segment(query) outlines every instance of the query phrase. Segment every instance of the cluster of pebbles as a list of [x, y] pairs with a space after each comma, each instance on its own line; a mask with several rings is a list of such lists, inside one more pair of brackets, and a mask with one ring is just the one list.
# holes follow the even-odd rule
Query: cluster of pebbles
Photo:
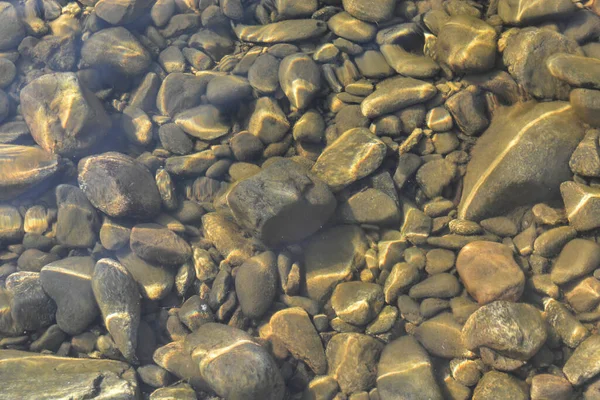
[[0, 399], [228, 399], [235, 400], [600, 399], [600, 243], [600, 85], [600, 2], [559, 0], [122, 0], [0, 0]]

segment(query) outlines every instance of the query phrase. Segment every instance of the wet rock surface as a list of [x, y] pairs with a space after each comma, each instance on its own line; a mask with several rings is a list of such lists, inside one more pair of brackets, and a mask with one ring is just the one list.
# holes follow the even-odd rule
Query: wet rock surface
[[594, 0], [413, 0], [272, 0], [160, 0], [0, 1], [0, 377], [0, 398], [299, 399], [591, 399], [599, 396], [598, 367], [600, 179], [600, 63], [600, 8]]

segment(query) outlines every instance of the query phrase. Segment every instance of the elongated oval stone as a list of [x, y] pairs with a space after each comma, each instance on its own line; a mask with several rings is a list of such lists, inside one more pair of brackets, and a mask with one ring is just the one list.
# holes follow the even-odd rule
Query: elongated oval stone
[[105, 257], [97, 262], [92, 277], [92, 287], [95, 298], [101, 311], [107, 329], [114, 340], [117, 347], [128, 361], [136, 363], [137, 332], [140, 320], [141, 310], [140, 297], [136, 283], [128, 271], [119, 262]]
[[229, 133], [230, 127], [223, 114], [215, 107], [211, 105], [202, 105], [197, 107], [184, 111], [176, 115], [174, 122], [181, 127], [184, 132], [194, 137], [204, 140], [212, 140], [223, 136]]
[[293, 42], [312, 39], [325, 33], [327, 26], [325, 22], [313, 19], [296, 19], [277, 22], [265, 25], [259, 25], [253, 26], [240, 24], [233, 28], [235, 34], [241, 41], [257, 43], [270, 43]]
[[510, 25], [523, 25], [538, 21], [549, 20], [576, 10], [574, 3], [569, 0], [555, 0], [551, 1], [539, 0], [500, 0], [498, 3], [498, 14], [503, 21]]
[[55, 175], [59, 170], [59, 160], [57, 156], [47, 152], [37, 147], [13, 145], [0, 145], [0, 201], [12, 199], [21, 195], [33, 188], [38, 188], [41, 183], [47, 181]]
[[373, 118], [399, 110], [415, 104], [423, 103], [432, 97], [437, 93], [437, 88], [428, 82], [406, 77], [393, 77], [380, 82], [373, 93], [366, 97], [361, 104], [361, 108], [362, 114], [369, 118]]
[[461, 201], [459, 205], [459, 218], [477, 220], [500, 214], [517, 206], [544, 201], [559, 196], [559, 184], [572, 176], [568, 163], [572, 153], [585, 134], [584, 130], [568, 103], [564, 102], [549, 102], [543, 103], [529, 102], [509, 107], [499, 111], [492, 124], [479, 140], [473, 149], [471, 160], [467, 167]]

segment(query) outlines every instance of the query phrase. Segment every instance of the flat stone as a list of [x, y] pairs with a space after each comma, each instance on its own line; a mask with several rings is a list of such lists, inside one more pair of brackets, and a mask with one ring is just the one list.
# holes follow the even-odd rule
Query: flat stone
[[175, 116], [174, 121], [183, 131], [189, 135], [199, 139], [208, 141], [220, 138], [230, 132], [230, 124], [226, 117], [218, 108], [211, 105], [202, 105], [183, 111]]
[[5, 285], [8, 290], [11, 297], [9, 310], [13, 321], [18, 331], [29, 330], [37, 330], [51, 325], [55, 319], [55, 315], [57, 308], [56, 304], [44, 291], [42, 287], [39, 273], [35, 272], [16, 272], [6, 278]]
[[21, 108], [23, 116], [35, 141], [43, 148], [50, 152], [69, 157], [87, 155], [107, 133], [111, 126], [111, 121], [99, 99], [84, 86], [79, 81], [76, 74], [69, 72], [44, 75], [25, 86], [20, 93]]
[[479, 134], [489, 126], [490, 122], [488, 117], [484, 99], [482, 93], [478, 90], [471, 90], [469, 88], [451, 96], [445, 103], [445, 108], [449, 111], [457, 125], [464, 134], [471, 136]]
[[427, 197], [432, 198], [440, 196], [444, 188], [449, 185], [456, 175], [456, 166], [455, 164], [444, 159], [430, 161], [420, 166], [416, 174], [416, 181], [423, 192]]
[[81, 57], [90, 67], [102, 69], [105, 68], [112, 72], [128, 76], [132, 76], [142, 74], [149, 67], [151, 60], [150, 54], [140, 43], [133, 34], [123, 27], [114, 27], [101, 30], [90, 36], [83, 44], [81, 51]]
[[480, 308], [471, 315], [465, 324], [462, 331], [463, 341], [468, 350], [474, 351], [481, 347], [485, 347], [494, 350], [503, 356], [525, 361], [534, 356], [544, 343], [547, 337], [546, 328], [540, 312], [531, 305], [523, 303], [514, 303], [503, 301], [495, 301]]
[[558, 255], [558, 254], [565, 244], [575, 237], [577, 233], [573, 227], [567, 226], [563, 226], [554, 228], [544, 232], [535, 239], [534, 244], [534, 249], [535, 253], [543, 257], [552, 257]]
[[248, 131], [259, 138], [263, 143], [268, 144], [280, 141], [290, 129], [290, 124], [286, 116], [281, 109], [278, 103], [272, 97], [261, 97], [256, 102], [248, 124]]
[[191, 247], [186, 241], [170, 230], [158, 224], [149, 223], [134, 226], [131, 233], [130, 244], [131, 250], [139, 257], [151, 263], [162, 265], [178, 265], [183, 263], [191, 257], [192, 253]]
[[337, 316], [341, 318], [344, 322], [359, 326], [365, 325], [372, 321], [381, 310], [384, 304], [384, 294], [381, 286], [373, 283], [359, 282], [343, 282], [336, 286], [331, 297], [331, 305]]
[[546, 61], [546, 65], [551, 74], [555, 77], [567, 83], [572, 86], [585, 88], [600, 89], [600, 60], [578, 55], [557, 53], [551, 56]]
[[313, 19], [293, 19], [262, 25], [253, 26], [240, 24], [234, 27], [233, 31], [240, 40], [246, 42], [271, 44], [276, 43], [293, 42], [313, 39], [322, 35], [327, 31], [327, 25], [325, 22]]
[[264, 168], [257, 174], [238, 182], [227, 194], [227, 202], [235, 218], [240, 225], [249, 230], [267, 244], [274, 245], [302, 240], [317, 231], [331, 217], [336, 205], [336, 201], [329, 189], [321, 180], [298, 164], [293, 161], [281, 159], [276, 161]]
[[573, 239], [564, 246], [554, 264], [551, 274], [551, 278], [554, 283], [558, 285], [567, 283], [577, 278], [582, 277], [590, 273], [600, 266], [600, 245], [593, 241], [581, 239]]
[[[586, 134], [583, 140], [579, 144], [571, 156], [569, 163], [570, 169], [576, 174], [591, 177], [600, 177], [600, 149], [598, 142], [599, 132], [596, 130], [589, 130]], [[573, 108], [577, 113], [577, 107]]]
[[532, 400], [541, 400], [547, 398], [552, 398], [558, 400], [567, 400], [572, 398], [574, 394], [573, 388], [567, 379], [563, 377], [550, 374], [539, 374], [532, 377], [530, 394]]
[[395, 44], [384, 44], [380, 46], [380, 50], [388, 64], [399, 74], [407, 77], [411, 77], [420, 79], [431, 78], [438, 74], [440, 70], [440, 66], [431, 58], [425, 55], [415, 54], [407, 51], [400, 46]]
[[93, 205], [101, 211], [112, 217], [123, 217], [146, 218], [156, 215], [160, 211], [161, 199], [154, 178], [148, 169], [142, 164], [130, 157], [116, 152], [103, 153], [105, 154], [86, 157], [78, 163], [78, 184]]
[[302, 115], [294, 125], [293, 130], [293, 136], [295, 140], [300, 141], [314, 143], [320, 143], [324, 136], [326, 127], [324, 119], [318, 111], [314, 109], [310, 109]]
[[546, 320], [548, 323], [555, 331], [564, 343], [571, 348], [575, 348], [591, 334], [586, 328], [567, 308], [564, 304], [556, 300], [547, 297], [544, 301], [544, 311]]
[[16, 207], [8, 205], [0, 205], [0, 241], [6, 243], [19, 242], [23, 237], [24, 233], [23, 218]]
[[381, 400], [390, 400], [404, 398], [419, 398], [435, 400], [440, 400], [444, 398], [434, 376], [432, 363], [425, 349], [411, 336], [407, 335], [394, 340], [385, 346], [377, 367], [377, 386], [378, 394]]
[[358, 69], [363, 76], [367, 78], [377, 79], [386, 78], [393, 75], [394, 71], [390, 65], [389, 65], [381, 52], [374, 50], [367, 50], [361, 54], [354, 57], [354, 61]]
[[101, 0], [96, 3], [94, 8], [97, 16], [112, 25], [123, 25], [134, 21], [141, 17], [147, 10], [152, 5], [152, 1], [146, 0]]
[[280, 86], [286, 95], [293, 109], [305, 109], [310, 105], [321, 89], [321, 72], [317, 64], [308, 55], [301, 53], [297, 53], [286, 57], [280, 62], [278, 73]]
[[367, 335], [356, 333], [341, 333], [334, 336], [329, 342], [327, 346], [326, 352], [329, 369], [328, 373], [336, 379], [343, 393], [348, 394], [367, 390], [375, 384], [377, 375], [377, 361], [384, 346], [380, 341]]
[[445, 312], [434, 317], [422, 323], [415, 331], [414, 336], [429, 353], [435, 356], [449, 359], [469, 356], [469, 352], [464, 346], [462, 342], [461, 330], [462, 324], [458, 323], [451, 313]]
[[72, 248], [88, 248], [93, 247], [96, 242], [99, 229], [99, 218], [96, 211], [83, 192], [75, 185], [58, 185], [55, 191], [56, 195], [58, 210], [58, 214], [56, 224], [56, 238], [59, 243]]
[[503, 244], [491, 242], [476, 241], [468, 244], [462, 248], [458, 255], [456, 265], [458, 274], [469, 294], [480, 304], [486, 304], [497, 300], [518, 301], [524, 289], [525, 281], [524, 273], [514, 260], [512, 250]]
[[117, 258], [121, 265], [126, 269], [137, 284], [140, 294], [145, 298], [156, 301], [166, 297], [172, 290], [174, 283], [174, 272], [169, 268], [162, 265], [154, 265], [149, 263], [136, 255], [127, 247], [122, 247], [116, 253]]
[[498, 3], [498, 14], [504, 22], [510, 25], [528, 25], [535, 22], [554, 19], [563, 15], [576, 10], [575, 4], [568, 0], [538, 1], [531, 2], [524, 0], [500, 0]]
[[598, 212], [597, 210], [600, 205], [600, 189], [571, 181], [567, 181], [560, 184], [560, 189], [570, 226], [574, 228], [578, 231], [585, 231], [597, 228], [600, 224], [600, 219], [597, 218]]
[[176, 155], [185, 155], [191, 153], [193, 149], [194, 143], [190, 137], [177, 125], [173, 123], [168, 123], [160, 127], [158, 131], [160, 142], [165, 149]]
[[555, 53], [581, 54], [577, 43], [561, 34], [548, 29], [526, 28], [507, 38], [506, 47], [503, 53], [503, 60], [509, 72], [525, 89], [529, 93], [538, 99], [550, 99], [567, 100], [571, 86], [552, 75], [546, 65], [546, 60]]
[[253, 257], [245, 261], [238, 269], [235, 278], [235, 282], [236, 294], [241, 308], [244, 314], [249, 318], [258, 319], [264, 315], [270, 307], [275, 297], [278, 278], [276, 259], [276, 255], [272, 252], [268, 251]]
[[172, 399], [185, 400], [197, 400], [197, 396], [195, 390], [188, 384], [184, 383], [180, 383], [169, 387], [158, 388], [150, 394], [149, 400], [168, 400]]
[[370, 188], [363, 191], [359, 192], [352, 196], [338, 207], [337, 212], [339, 220], [346, 223], [352, 223], [369, 224], [387, 226], [397, 224], [400, 220], [400, 211], [396, 202], [390, 196], [379, 190]]
[[276, 363], [265, 349], [252, 340], [252, 337], [243, 331], [229, 326], [215, 323], [207, 323], [185, 338], [185, 348], [192, 356], [193, 361], [199, 366], [201, 376], [203, 377], [217, 395], [223, 398], [244, 398], [250, 400], [280, 400], [284, 399], [285, 385]]
[[214, 322], [215, 317], [207, 301], [203, 300], [197, 295], [193, 295], [187, 299], [183, 305], [179, 309], [178, 316], [182, 323], [193, 332], [205, 323]]
[[384, 21], [390, 18], [393, 13], [395, 6], [394, 0], [385, 0], [374, 4], [359, 0], [343, 0], [342, 5], [343, 3], [344, 10], [356, 18], [361, 20], [375, 23]]
[[95, 298], [103, 317], [106, 328], [111, 335], [117, 347], [123, 356], [131, 363], [137, 363], [136, 349], [138, 339], [137, 335], [141, 312], [140, 297], [136, 282], [128, 271], [119, 262], [105, 257], [97, 262], [92, 277], [92, 287]]
[[[99, 359], [69, 358], [45, 354], [38, 354], [15, 350], [0, 350], [0, 374], [7, 379], [2, 391], [2, 396], [7, 399], [27, 397], [39, 399], [78, 398], [100, 398], [104, 397], [135, 398], [140, 395], [135, 370], [126, 363], [118, 361]], [[33, 385], [27, 384], [33, 379], [40, 385]]]
[[340, 12], [329, 19], [327, 25], [332, 32], [338, 36], [357, 43], [364, 43], [372, 41], [375, 37], [377, 30], [376, 26], [356, 18], [347, 12]]
[[448, 273], [441, 273], [429, 277], [410, 288], [409, 295], [411, 297], [417, 299], [429, 297], [448, 298], [456, 296], [461, 290], [460, 285], [456, 277]]
[[501, 399], [528, 400], [529, 396], [527, 389], [527, 385], [513, 376], [512, 375], [496, 371], [490, 371], [485, 373], [474, 390], [473, 395], [473, 400], [481, 400], [494, 398]]
[[269, 322], [272, 336], [282, 343], [294, 357], [304, 362], [318, 375], [322, 375], [326, 373], [327, 369], [327, 361], [325, 357], [325, 353], [321, 339], [318, 334], [306, 311], [298, 307], [294, 307], [279, 311], [272, 316]]
[[[201, 29], [191, 36], [188, 41], [188, 45], [192, 48], [201, 50], [207, 54], [216, 62], [220, 61], [224, 56], [230, 54], [234, 47], [233, 41], [228, 37], [217, 33], [209, 29]], [[212, 62], [207, 65], [212, 67]]]
[[317, 0], [311, 0], [301, 3], [299, 3], [293, 0], [276, 0], [276, 6], [278, 14], [278, 18], [284, 20], [297, 18], [302, 17], [309, 17], [317, 10], [318, 6]]
[[573, 89], [570, 94], [570, 102], [577, 116], [587, 123], [595, 127], [600, 127], [600, 119], [598, 116], [598, 110], [600, 110], [600, 91], [589, 89]]
[[495, 63], [497, 34], [494, 28], [480, 19], [466, 15], [452, 16], [441, 28], [435, 46], [436, 61], [446, 65], [453, 71], [457, 73], [477, 73], [484, 72], [493, 68]]
[[349, 225], [340, 225], [320, 232], [310, 238], [305, 248], [304, 259], [306, 275], [306, 292], [311, 299], [322, 302], [330, 295], [337, 284], [350, 279], [354, 271], [362, 264], [367, 247], [366, 239], [361, 228]]
[[42, 251], [34, 248], [31, 248], [24, 251], [19, 257], [17, 263], [18, 268], [22, 271], [39, 272], [42, 268], [44, 266], [50, 263], [58, 260], [60, 258], [56, 254], [48, 253]]
[[186, 349], [183, 340], [171, 342], [163, 346], [157, 348], [152, 357], [154, 362], [159, 366], [165, 369], [181, 379], [185, 380], [191, 384], [194, 388], [200, 391], [206, 391], [211, 390], [209, 385], [200, 375], [199, 364], [193, 360], [191, 355]]
[[184, 177], [196, 177], [205, 173], [217, 160], [216, 156], [212, 150], [205, 150], [200, 152], [189, 154], [191, 155], [169, 157], [165, 163], [165, 170], [172, 175]]
[[374, 118], [386, 114], [394, 112], [413, 105], [426, 102], [437, 93], [437, 89], [430, 83], [412, 78], [404, 77], [395, 77], [384, 80], [378, 83], [374, 92], [365, 98], [361, 104], [362, 114], [369, 118]]
[[0, 125], [0, 144], [28, 144], [33, 143], [27, 124], [23, 121], [11, 121]]
[[248, 80], [251, 86], [259, 92], [263, 94], [273, 94], [279, 88], [279, 79], [278, 75], [280, 60], [272, 55], [267, 53], [265, 54], [261, 54], [251, 66], [248, 72]]
[[312, 172], [330, 186], [333, 192], [337, 192], [352, 183], [369, 175], [381, 165], [386, 153], [386, 145], [366, 128], [355, 128], [347, 131], [339, 137], [323, 151], [312, 168]]
[[194, 108], [199, 105], [201, 101], [201, 97], [205, 92], [209, 81], [209, 77], [182, 73], [171, 73], [163, 80], [156, 97], [156, 107], [163, 115], [167, 115], [173, 117], [180, 112]]
[[210, 80], [207, 87], [207, 98], [211, 104], [221, 107], [235, 106], [252, 96], [252, 87], [246, 78], [230, 75], [226, 76], [217, 76]]
[[[70, 335], [76, 335], [82, 333], [100, 314], [92, 289], [91, 280], [95, 264], [94, 260], [90, 257], [71, 257], [55, 261], [43, 267], [40, 272], [40, 279], [42, 288], [57, 305], [56, 321], [61, 330]], [[65, 290], [66, 286], [70, 290]]]
[[571, 384], [576, 385], [580, 385], [588, 381], [599, 373], [600, 373], [600, 335], [592, 335], [578, 346], [563, 367], [563, 372]]
[[26, 30], [19, 17], [16, 9], [10, 2], [0, 2], [0, 51], [10, 50], [17, 47], [26, 35]]
[[386, 279], [384, 285], [384, 294], [386, 303], [393, 304], [399, 295], [404, 294], [419, 278], [419, 270], [416, 266], [403, 262], [402, 263], [398, 263], [393, 266], [390, 273]]
[[106, 217], [105, 217], [100, 230], [99, 236], [101, 244], [108, 250], [117, 250], [123, 247], [129, 243], [129, 240], [131, 231], [131, 227], [119, 221]]
[[239, 225], [217, 213], [207, 213], [202, 218], [202, 225], [206, 236], [213, 244], [226, 261], [232, 262], [236, 265], [240, 265], [247, 259], [253, 255], [253, 243], [243, 234]]
[[185, 65], [186, 61], [184, 56], [182, 52], [178, 47], [174, 46], [170, 46], [165, 49], [159, 54], [158, 61], [162, 68], [168, 73], [181, 72], [185, 72]]
[[[542, 201], [557, 197], [559, 184], [570, 178], [571, 174], [568, 164], [570, 156], [584, 135], [584, 131], [569, 105], [563, 102], [553, 102], [541, 103], [529, 102], [507, 108], [495, 117], [493, 122], [474, 147], [465, 178], [461, 201], [459, 205], [459, 218], [477, 220], [507, 211], [517, 206]], [[545, 166], [544, 161], [551, 157], [555, 162]], [[531, 189], [524, 193], [519, 187], [527, 187]]]

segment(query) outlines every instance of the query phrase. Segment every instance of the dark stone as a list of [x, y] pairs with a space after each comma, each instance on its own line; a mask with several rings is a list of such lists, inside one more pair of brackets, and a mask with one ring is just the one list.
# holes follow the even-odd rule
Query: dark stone
[[99, 218], [96, 211], [83, 192], [78, 187], [70, 185], [58, 185], [55, 191], [57, 201], [58, 211], [56, 226], [56, 237], [58, 242], [63, 245], [76, 248], [91, 248], [96, 242], [99, 229]]
[[183, 263], [191, 257], [191, 248], [186, 241], [170, 230], [161, 225], [148, 223], [134, 226], [131, 233], [130, 244], [131, 250], [139, 257], [151, 263], [162, 265], [178, 265]]
[[10, 313], [15, 324], [22, 330], [36, 330], [51, 325], [54, 321], [57, 308], [55, 303], [44, 291], [42, 287], [39, 273], [35, 272], [15, 272], [6, 279], [5, 284], [12, 298], [10, 304]]
[[236, 294], [244, 315], [250, 318], [257, 319], [263, 316], [270, 307], [275, 297], [278, 280], [278, 273], [275, 253], [268, 251], [253, 257], [245, 261], [238, 269], [235, 278], [235, 282]]

